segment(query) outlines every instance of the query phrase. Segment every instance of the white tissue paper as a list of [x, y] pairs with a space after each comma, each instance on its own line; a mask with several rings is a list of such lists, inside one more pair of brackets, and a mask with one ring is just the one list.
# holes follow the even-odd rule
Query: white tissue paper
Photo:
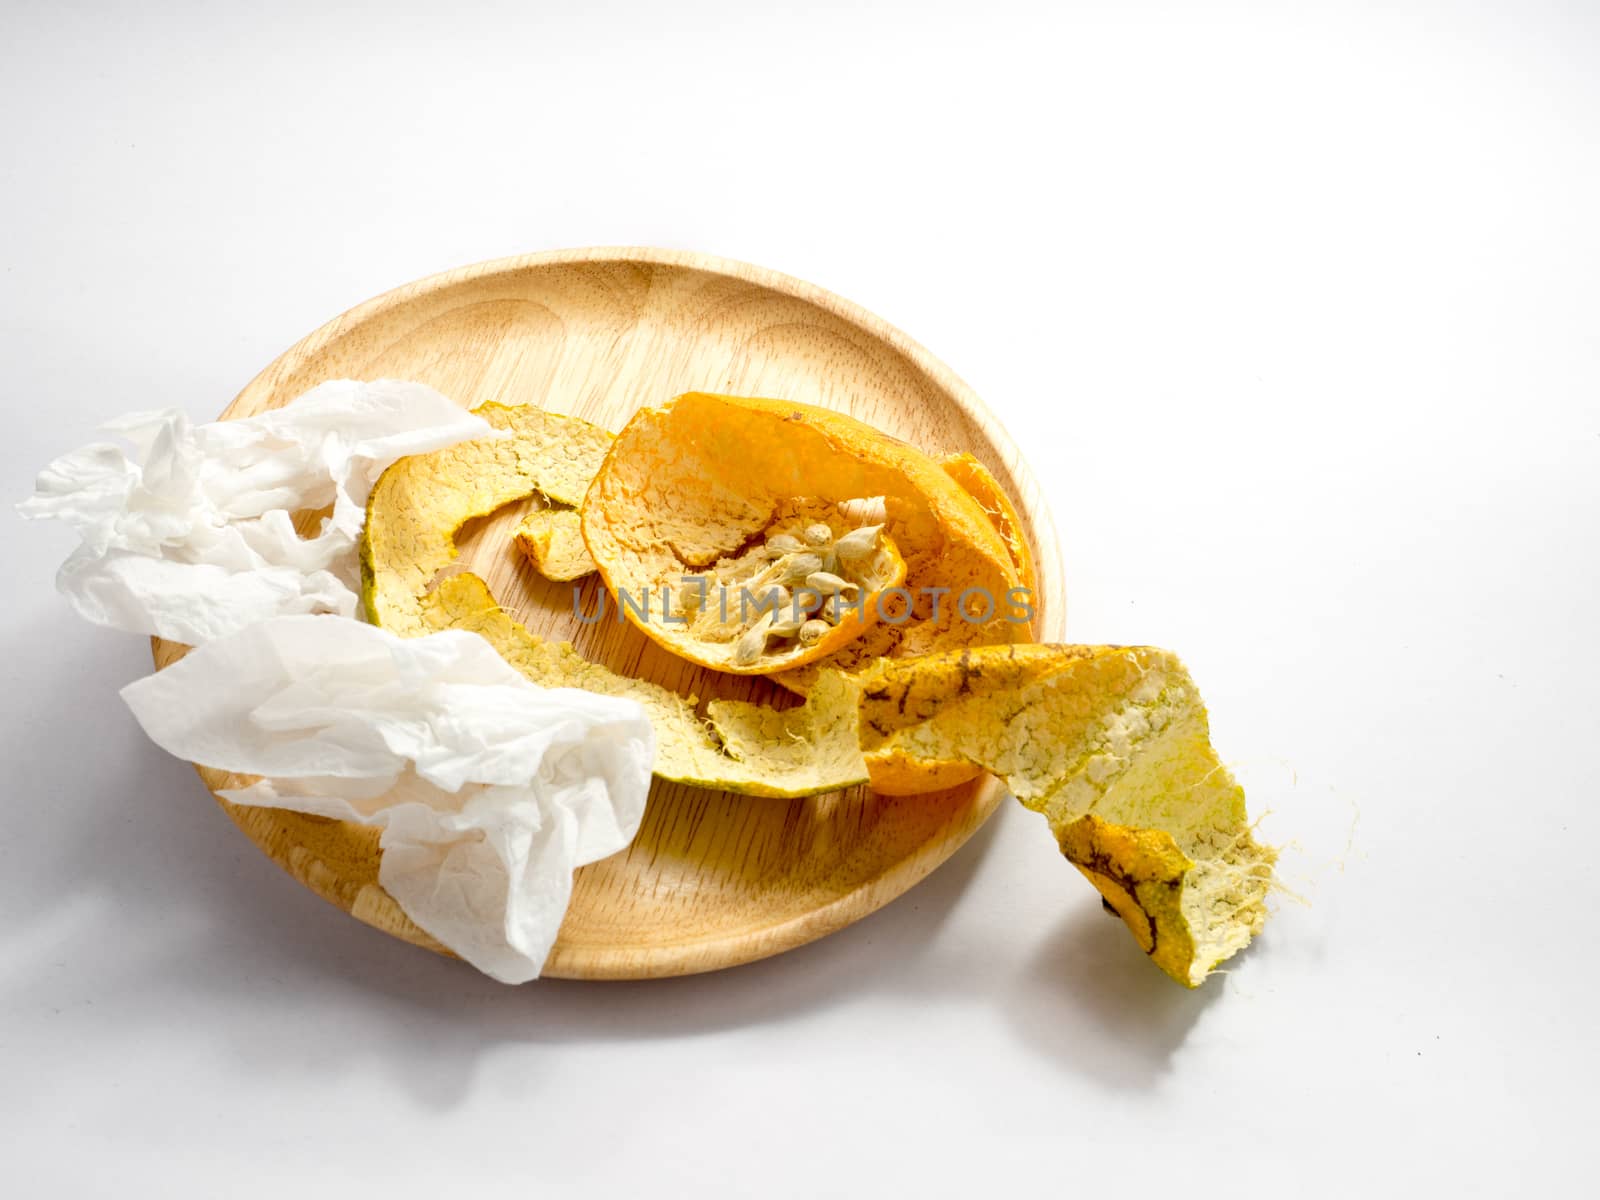
[[330, 616], [283, 616], [202, 645], [169, 668], [126, 687], [121, 693], [149, 737], [174, 755], [226, 771], [268, 777], [252, 786], [221, 793], [233, 803], [277, 807], [381, 827], [380, 883], [414, 922], [480, 970], [505, 983], [536, 978], [557, 934], [570, 897], [573, 869], [623, 849], [635, 835], [645, 806], [654, 752], [653, 732], [639, 704], [571, 689], [543, 689], [526, 680], [477, 635], [452, 630], [409, 641], [373, 626]]
[[[431, 388], [414, 382], [341, 380], [320, 385], [281, 408], [255, 417], [193, 426], [177, 410], [131, 414], [104, 427], [132, 442], [133, 454], [111, 443], [93, 444], [59, 458], [39, 475], [34, 496], [17, 506], [24, 517], [61, 519], [78, 531], [82, 544], [62, 565], [56, 583], [80, 614], [92, 622], [196, 645], [267, 617], [293, 613], [356, 614], [359, 573], [356, 551], [370, 487], [396, 458], [499, 433]], [[315, 536], [301, 539], [293, 527], [292, 514], [332, 505], [332, 513]]]

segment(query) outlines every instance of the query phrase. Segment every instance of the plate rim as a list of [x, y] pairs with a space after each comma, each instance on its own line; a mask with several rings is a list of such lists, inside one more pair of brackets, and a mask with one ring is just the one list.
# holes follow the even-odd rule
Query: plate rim
[[[615, 263], [688, 269], [749, 284], [808, 303], [882, 341], [924, 373], [970, 421], [1011, 451], [1007, 464], [1015, 487], [1029, 502], [1017, 504], [1032, 531], [1038, 616], [1036, 630], [1039, 641], [1059, 641], [1065, 630], [1066, 602], [1060, 546], [1048, 502], [1023, 452], [993, 412], [955, 372], [920, 343], [883, 318], [829, 290], [774, 269], [701, 252], [645, 246], [615, 245], [556, 249], [495, 258], [440, 271], [398, 285], [349, 308], [298, 339], [262, 368], [223, 410], [218, 419], [229, 419], [275, 388], [278, 381], [346, 331], [430, 292], [491, 276], [549, 267]], [[591, 980], [636, 980], [708, 972], [757, 961], [822, 938], [872, 914], [910, 890], [956, 853], [998, 809], [1005, 790], [992, 776], [985, 776], [945, 836], [926, 842], [891, 868], [821, 906], [761, 928], [671, 944], [628, 947], [564, 947], [558, 938], [540, 977]], [[301, 847], [282, 847], [254, 826], [261, 813], [225, 802], [216, 792], [233, 784], [228, 775], [194, 764], [217, 803], [262, 852], [304, 886], [345, 913], [399, 939], [449, 956], [449, 952], [408, 921], [411, 931], [394, 928], [367, 886], [351, 901], [335, 885], [335, 874]], [[183, 647], [153, 637], [152, 650], [158, 669], [181, 657]], [[309, 861], [293, 862], [296, 849]]]

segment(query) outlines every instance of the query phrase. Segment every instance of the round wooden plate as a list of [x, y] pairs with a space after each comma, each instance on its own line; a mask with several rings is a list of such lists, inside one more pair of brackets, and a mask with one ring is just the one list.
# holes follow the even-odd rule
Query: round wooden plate
[[[409, 284], [359, 306], [298, 342], [250, 383], [222, 415], [236, 418], [271, 410], [326, 379], [391, 377], [423, 381], [468, 407], [486, 400], [537, 404], [618, 430], [636, 409], [691, 390], [785, 398], [845, 411], [928, 451], [970, 450], [992, 470], [1027, 522], [1038, 573], [1037, 632], [1041, 640], [1060, 640], [1064, 617], [1060, 564], [1050, 517], [1019, 450], [968, 387], [926, 351], [886, 323], [824, 290], [768, 270], [695, 254], [638, 247], [548, 252], [465, 267]], [[865, 788], [795, 801], [760, 799], [655, 782], [641, 829], [628, 850], [578, 871], [569, 911], [543, 973], [567, 978], [634, 979], [708, 971], [775, 954], [840, 929], [902, 894], [952, 854], [998, 805], [1001, 789], [987, 779], [951, 791], [914, 797], [878, 797]], [[772, 683], [700, 670], [662, 651], [625, 623], [581, 624], [573, 615], [572, 585], [548, 583], [521, 562], [509, 536], [526, 507], [518, 504], [479, 522], [462, 536], [462, 558], [531, 630], [573, 642], [587, 657], [689, 694], [794, 702]], [[378, 886], [377, 831], [326, 819], [223, 803], [231, 818], [275, 861], [314, 892], [371, 925], [418, 945], [442, 951]], [[200, 774], [212, 791], [235, 785], [230, 775], [201, 767]], [[584, 613], [594, 613], [596, 582], [591, 576], [578, 595]], [[171, 662], [183, 648], [157, 641], [157, 666]]]

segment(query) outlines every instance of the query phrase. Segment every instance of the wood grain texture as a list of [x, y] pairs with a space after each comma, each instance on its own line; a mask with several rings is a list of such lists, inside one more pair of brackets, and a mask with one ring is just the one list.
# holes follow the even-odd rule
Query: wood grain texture
[[[409, 284], [359, 306], [301, 340], [252, 381], [222, 415], [239, 418], [280, 406], [325, 379], [393, 377], [423, 381], [468, 407], [485, 400], [537, 404], [618, 430], [635, 410], [692, 389], [785, 398], [845, 411], [929, 451], [969, 450], [990, 468], [1019, 507], [1038, 563], [1037, 630], [1042, 640], [1060, 640], [1064, 622], [1061, 563], [1044, 501], [1017, 448], [968, 388], [925, 350], [882, 321], [822, 289], [764, 269], [690, 253], [635, 248], [549, 252], [466, 267]], [[952, 854], [998, 805], [1001, 790], [987, 778], [950, 791], [914, 797], [878, 797], [863, 789], [793, 801], [757, 799], [655, 782], [639, 834], [627, 850], [577, 872], [572, 902], [544, 974], [567, 978], [634, 979], [707, 971], [768, 956], [840, 929], [900, 895]], [[527, 505], [512, 505], [464, 531], [461, 557], [535, 633], [572, 641], [583, 654], [612, 668], [703, 697], [757, 698], [781, 705], [796, 702], [766, 680], [710, 673], [671, 656], [624, 623], [581, 624], [573, 615], [572, 586], [538, 578], [510, 543]], [[379, 929], [429, 949], [443, 949], [407, 919], [378, 883], [377, 831], [327, 819], [222, 804], [230, 816], [263, 851], [314, 892]], [[213, 791], [236, 784], [232, 776], [200, 766], [200, 775]], [[579, 589], [584, 612], [593, 613], [598, 583], [592, 576]], [[175, 660], [183, 647], [156, 641], [157, 666]]]

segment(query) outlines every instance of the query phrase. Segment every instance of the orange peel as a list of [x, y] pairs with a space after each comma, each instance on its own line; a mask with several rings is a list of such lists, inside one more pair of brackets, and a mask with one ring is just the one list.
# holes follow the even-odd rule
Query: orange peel
[[927, 764], [967, 763], [995, 774], [1023, 805], [1044, 815], [1064, 855], [1090, 880], [1160, 969], [1187, 986], [1197, 986], [1216, 965], [1248, 944], [1264, 923], [1276, 851], [1255, 841], [1242, 790], [1210, 744], [1207, 713], [1188, 671], [1171, 652], [1148, 647], [1026, 645], [982, 648], [915, 659], [883, 660], [857, 675], [861, 743], [874, 781]]
[[[640, 410], [617, 437], [582, 505], [583, 537], [608, 588], [619, 596], [677, 586], [686, 575], [739, 576], [767, 540], [820, 520], [838, 533], [837, 513], [853, 502], [882, 498], [882, 544], [893, 568], [879, 573], [880, 588], [867, 588], [865, 614], [814, 645], [795, 644], [750, 662], [739, 662], [732, 641], [630, 610], [627, 615], [646, 635], [685, 659], [720, 670], [770, 674], [792, 689], [805, 691], [822, 665], [848, 669], [884, 654], [919, 654], [957, 646], [1031, 640], [1025, 621], [960, 619], [956, 599], [971, 590], [987, 597], [991, 610], [1012, 604], [1021, 581], [1012, 549], [978, 501], [938, 460], [853, 418], [821, 408], [779, 400], [687, 393], [662, 406]], [[885, 605], [878, 600], [899, 584], [900, 566], [906, 594]]]
[[[478, 411], [509, 437], [468, 443], [401, 460], [374, 487], [362, 544], [364, 596], [372, 621], [410, 636], [450, 627], [477, 632], [526, 677], [546, 687], [571, 686], [639, 701], [657, 732], [656, 774], [662, 778], [760, 796], [804, 796], [869, 782], [881, 793], [925, 791], [991, 772], [1026, 806], [1044, 815], [1064, 856], [1090, 881], [1159, 968], [1186, 986], [1196, 986], [1222, 961], [1248, 944], [1264, 923], [1276, 852], [1254, 840], [1241, 789], [1211, 746], [1206, 712], [1188, 672], [1174, 655], [1154, 648], [1017, 644], [964, 646], [922, 655], [878, 657], [849, 672], [815, 665], [805, 704], [784, 710], [742, 702], [712, 702], [701, 716], [695, 700], [584, 660], [570, 645], [538, 639], [500, 607], [481, 578], [467, 571], [450, 575], [456, 533], [466, 521], [536, 492], [573, 504], [609, 435], [539, 410], [486, 406]], [[1029, 575], [1018, 523], [999, 504], [977, 500], [990, 567], [1009, 580]], [[993, 484], [969, 462], [931, 468], [979, 497]], [[927, 543], [906, 535], [908, 571]], [[588, 449], [576, 454], [565, 443], [574, 436]]]
[[654, 774], [668, 780], [760, 796], [797, 797], [839, 790], [868, 782], [857, 733], [853, 685], [841, 677], [822, 682], [802, 706], [781, 710], [742, 701], [713, 701], [702, 718], [696, 700], [650, 682], [623, 676], [584, 659], [571, 645], [535, 636], [501, 607], [479, 575], [457, 569], [455, 537], [464, 523], [538, 492], [566, 504], [579, 500], [611, 436], [588, 423], [529, 407], [483, 405], [476, 411], [508, 437], [472, 441], [399, 460], [381, 475], [370, 496], [361, 546], [364, 604], [369, 620], [404, 636], [420, 636], [448, 627], [476, 632], [530, 680], [545, 687], [572, 687], [635, 700], [642, 705], [658, 737]]
[[544, 508], [529, 512], [513, 534], [513, 542], [542, 576], [553, 581], [562, 582], [574, 581], [594, 572], [596, 568], [582, 540], [580, 515], [575, 508]]

